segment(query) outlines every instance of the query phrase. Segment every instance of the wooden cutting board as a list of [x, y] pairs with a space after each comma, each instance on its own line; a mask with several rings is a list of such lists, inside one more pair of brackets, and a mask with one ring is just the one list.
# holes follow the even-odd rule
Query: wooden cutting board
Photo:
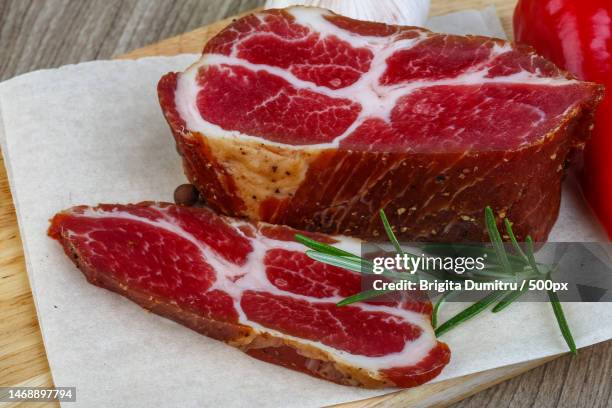
[[[46, 357], [41, 335], [25, 268], [22, 247], [4, 164], [0, 158], [0, 234], [0, 386], [52, 386], [52, 380]], [[549, 361], [556, 357], [505, 367], [438, 383], [398, 392], [379, 397], [343, 405], [343, 407], [360, 408], [371, 407], [446, 406]], [[135, 58], [160, 55], [174, 55], [182, 53], [199, 53], [206, 41], [229, 23], [232, 19], [227, 19], [128, 53], [118, 58]], [[516, 0], [432, 0], [431, 15], [439, 15], [463, 9], [480, 8], [494, 4], [501, 17], [505, 31], [511, 35], [511, 17]], [[35, 405], [39, 407], [57, 406], [57, 402]]]

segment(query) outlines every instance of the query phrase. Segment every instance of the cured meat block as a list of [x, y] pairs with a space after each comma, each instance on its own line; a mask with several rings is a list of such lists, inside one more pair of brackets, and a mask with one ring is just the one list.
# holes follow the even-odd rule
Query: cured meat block
[[357, 21], [317, 8], [297, 7], [259, 12], [235, 21], [206, 44], [201, 59], [183, 73], [168, 73], [158, 84], [159, 101], [182, 155], [187, 176], [214, 209], [226, 214], [311, 230], [372, 238], [383, 234], [376, 211], [384, 207], [397, 234], [405, 240], [453, 241], [480, 241], [487, 238], [481, 213], [488, 204], [496, 210], [499, 220], [508, 215], [514, 222], [514, 231], [520, 240], [530, 233], [535, 240], [545, 240], [558, 215], [562, 178], [572, 154], [581, 150], [589, 134], [594, 111], [604, 91], [597, 85], [578, 81], [529, 49], [496, 39], [435, 34], [423, 29]]
[[[176, 321], [196, 331], [234, 346], [256, 358], [341, 384], [368, 387], [412, 387], [430, 380], [438, 375], [451, 358], [448, 347], [436, 339], [431, 324], [432, 305], [424, 295], [402, 293], [397, 298], [338, 307], [336, 302], [361, 291], [361, 278], [358, 274], [311, 260], [304, 253], [304, 247], [293, 240], [296, 231], [287, 227], [248, 223], [219, 216], [205, 208], [189, 208], [160, 203], [142, 203], [133, 205], [100, 205], [96, 207], [78, 206], [57, 214], [52, 221], [48, 234], [59, 241], [67, 254], [91, 283], [121, 294], [147, 309]], [[353, 251], [359, 251], [359, 241], [351, 238], [311, 234], [311, 238]]]

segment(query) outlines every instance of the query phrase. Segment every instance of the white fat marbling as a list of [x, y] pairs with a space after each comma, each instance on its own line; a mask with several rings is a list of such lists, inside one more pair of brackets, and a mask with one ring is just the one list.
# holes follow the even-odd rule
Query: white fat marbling
[[[566, 86], [577, 82], [561, 77], [542, 77], [539, 72], [533, 73], [524, 70], [515, 74], [502, 77], [487, 78], [488, 70], [484, 66], [486, 62], [456, 77], [439, 80], [420, 80], [388, 86], [379, 84], [379, 80], [387, 69], [386, 59], [398, 51], [412, 48], [429, 35], [423, 33], [419, 38], [398, 40], [394, 37], [372, 37], [356, 35], [337, 27], [324, 18], [329, 12], [318, 8], [294, 7], [289, 10], [296, 18], [297, 22], [325, 36], [336, 36], [356, 47], [370, 48], [374, 56], [369, 69], [352, 85], [339, 89], [332, 89], [299, 79], [288, 70], [265, 64], [255, 64], [237, 57], [236, 47], [240, 42], [235, 43], [231, 55], [204, 54], [200, 60], [179, 76], [176, 94], [176, 104], [177, 110], [186, 123], [187, 130], [198, 132], [207, 137], [238, 140], [250, 140], [288, 149], [313, 150], [336, 148], [366, 120], [374, 117], [389, 121], [391, 112], [399, 99], [421, 89], [434, 86], [455, 85], [467, 85], [500, 83], [509, 84], [514, 83], [553, 86]], [[297, 89], [304, 89], [325, 95], [331, 98], [346, 99], [356, 102], [361, 108], [359, 115], [345, 131], [331, 142], [304, 146], [272, 142], [260, 137], [246, 134], [233, 130], [227, 130], [203, 118], [196, 104], [198, 93], [203, 89], [197, 81], [197, 72], [208, 67], [223, 67], [226, 66], [238, 66], [254, 71], [263, 71], [283, 79]], [[511, 45], [494, 44], [488, 62], [502, 54], [511, 50]], [[241, 41], [261, 34], [254, 32]]]

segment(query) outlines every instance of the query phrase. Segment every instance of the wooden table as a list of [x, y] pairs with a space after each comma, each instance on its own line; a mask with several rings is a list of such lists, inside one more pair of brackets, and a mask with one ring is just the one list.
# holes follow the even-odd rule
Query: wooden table
[[[72, 0], [0, 0], [0, 81], [38, 68], [48, 68], [86, 60], [110, 58], [261, 5], [261, 0]], [[27, 279], [15, 216], [3, 163], [0, 163], [0, 386], [51, 386], [52, 382]], [[557, 407], [612, 407], [612, 341], [582, 350], [578, 358], [565, 356], [459, 402], [454, 407]], [[514, 0], [461, 0], [462, 4], [474, 7], [481, 7], [494, 2], [509, 10]], [[436, 12], [451, 11], [457, 8], [457, 0], [437, 1]], [[511, 22], [506, 18], [503, 26], [509, 31]], [[35, 405], [40, 407], [57, 405], [50, 403]]]

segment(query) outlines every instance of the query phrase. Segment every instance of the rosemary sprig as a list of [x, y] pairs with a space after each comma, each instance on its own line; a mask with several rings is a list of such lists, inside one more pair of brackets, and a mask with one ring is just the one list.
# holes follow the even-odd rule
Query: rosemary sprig
[[[570, 329], [568, 324], [561, 304], [557, 294], [553, 290], [548, 290], [547, 293], [556, 319], [563, 337], [565, 340], [572, 354], [577, 355], [577, 349]], [[532, 240], [531, 236], [527, 236], [526, 240], [527, 244], [527, 257], [533, 269], [537, 272], [540, 272], [535, 261], [533, 240]], [[551, 272], [549, 271], [546, 275], [546, 280], [551, 280]]]
[[511, 266], [509, 262], [501, 236], [497, 227], [496, 219], [490, 206], [485, 207], [485, 221], [489, 237], [497, 255], [497, 259], [498, 259], [504, 271], [509, 274], [513, 273]]
[[527, 235], [526, 239], [527, 247], [527, 252], [526, 257], [531, 268], [537, 273], [539, 273], [539, 269], [536, 260], [535, 261], [534, 248], [533, 241], [530, 235]]
[[346, 298], [341, 301], [337, 303], [337, 306], [346, 306], [358, 302], [369, 300], [378, 297], [392, 291], [388, 290], [389, 291], [382, 290], [367, 290], [351, 296]]
[[356, 258], [360, 258], [360, 257], [349, 252], [343, 250], [324, 243], [319, 242], [300, 234], [295, 234], [295, 240], [300, 243], [301, 243], [311, 249], [318, 252], [332, 255], [336, 255], [342, 257]]
[[[507, 292], [503, 291], [496, 291], [491, 293], [484, 298], [467, 308], [447, 321], [436, 330], [436, 336], [440, 336], [463, 322], [470, 319], [486, 310], [488, 306], [496, 301], [503, 296], [507, 302]], [[511, 266], [505, 249], [504, 244], [498, 229], [496, 220], [493, 211], [488, 205], [485, 209], [485, 222], [488, 234], [503, 272], [503, 276], [516, 275]], [[481, 271], [480, 274], [489, 274], [491, 277], [492, 271]]]
[[403, 254], [404, 252], [394, 233], [386, 215], [383, 209], [379, 209], [379, 215], [382, 221], [384, 228], [389, 239], [395, 248], [398, 254]]
[[441, 307], [446, 301], [449, 297], [456, 293], [455, 291], [447, 291], [440, 296], [434, 305], [432, 312], [432, 317], [431, 319], [433, 328], [435, 329], [438, 325], [438, 319], [439, 311]]
[[[538, 265], [535, 259], [532, 239], [529, 235], [526, 237], [527, 245], [527, 255], [521, 248], [516, 239], [512, 230], [511, 223], [505, 218], [505, 226], [514, 248], [516, 252], [521, 255], [536, 275], [540, 273]], [[527, 292], [529, 283], [532, 280], [536, 280], [533, 278], [525, 278], [528, 280], [522, 288], [511, 292], [504, 297], [492, 310], [493, 313], [497, 313], [505, 309]]]
[[[374, 274], [373, 267], [375, 266], [367, 260], [357, 257], [344, 257], [326, 253], [318, 252], [314, 250], [307, 250], [306, 255], [312, 259], [327, 264], [360, 273], [369, 274]], [[396, 277], [394, 273], [388, 272], [391, 277]]]
[[528, 289], [528, 281], [523, 287], [517, 290], [512, 291], [502, 298], [496, 306], [492, 310], [493, 313], [497, 313], [503, 310], [509, 306], [515, 301], [519, 299]]
[[412, 274], [404, 273], [399, 273], [385, 270], [380, 274], [374, 274], [374, 264], [366, 259], [360, 258], [339, 257], [339, 256], [318, 252], [313, 250], [309, 250], [305, 253], [310, 258], [323, 263], [349, 270], [355, 272], [370, 275], [377, 275], [386, 277], [392, 279], [404, 279], [408, 280], [415, 279]]
[[[492, 209], [488, 205], [485, 209], [485, 222], [492, 246], [491, 250], [484, 248], [479, 248], [481, 254], [491, 254], [498, 263], [487, 265], [486, 269], [478, 272], [479, 276], [470, 277], [475, 280], [506, 279], [510, 278], [528, 280], [521, 289], [513, 291], [495, 291], [468, 307], [437, 327], [440, 310], [445, 303], [456, 291], [448, 291], [441, 295], [435, 303], [432, 313], [432, 324], [438, 337], [486, 310], [490, 305], [499, 300], [491, 312], [497, 313], [505, 309], [525, 293], [531, 280], [550, 280], [552, 270], [545, 265], [538, 264], [535, 259], [533, 240], [530, 236], [526, 236], [526, 250], [522, 248], [518, 242], [508, 219], [504, 219], [504, 225], [515, 253], [507, 253]], [[309, 248], [306, 252], [307, 256], [320, 262], [365, 274], [373, 274], [374, 263], [356, 255], [310, 238], [297, 234], [295, 239]], [[577, 354], [576, 346], [557, 294], [552, 291], [547, 291], [550, 302], [561, 332], [571, 352]], [[364, 301], [389, 293], [392, 290], [367, 290], [344, 299], [336, 305], [341, 306]], [[390, 241], [399, 254], [415, 255], [403, 251], [382, 208], [379, 213], [385, 230]], [[421, 271], [438, 279], [449, 279], [457, 282], [467, 278], [457, 275], [452, 275], [445, 271]], [[393, 272], [385, 270], [381, 275], [391, 279], [416, 279], [413, 274]], [[427, 252], [438, 252], [442, 249], [447, 250], [438, 244], [424, 246]], [[464, 246], [470, 250], [471, 246]], [[457, 249], [457, 245], [451, 248]]]
[[515, 251], [524, 261], [527, 261], [527, 258], [524, 252], [518, 242], [514, 234], [511, 223], [506, 217], [504, 221], [505, 228]]
[[331, 254], [319, 252], [313, 250], [309, 250], [305, 252], [307, 256], [317, 261], [330, 265], [350, 270], [351, 271], [361, 273], [374, 273], [370, 269], [365, 260], [359, 258], [347, 257], [343, 257]]
[[479, 301], [473, 304], [456, 315], [437, 328], [435, 331], [436, 336], [439, 337], [460, 324], [472, 318], [485, 310], [493, 303], [502, 296], [506, 292], [500, 291], [496, 291], [491, 293]]
[[548, 290], [547, 292], [555, 316], [561, 331], [562, 335], [566, 342], [570, 350], [573, 355], [577, 355], [577, 349], [570, 329], [566, 319], [559, 299], [556, 293], [552, 290]]

